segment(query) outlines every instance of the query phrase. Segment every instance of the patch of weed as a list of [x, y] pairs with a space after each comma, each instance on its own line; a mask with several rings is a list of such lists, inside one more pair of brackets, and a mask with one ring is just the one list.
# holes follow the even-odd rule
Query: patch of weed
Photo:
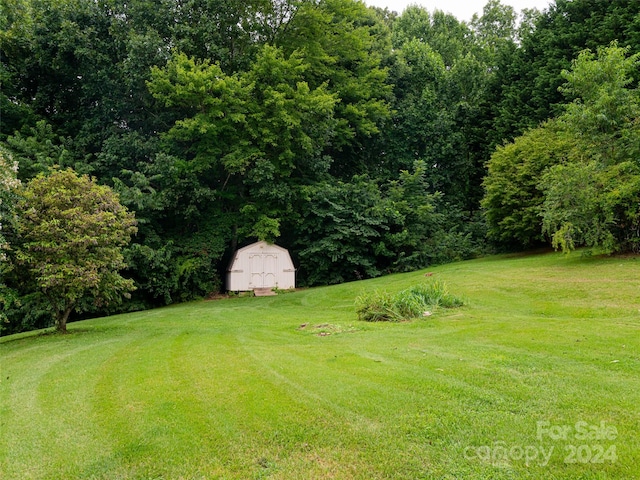
[[387, 292], [381, 291], [365, 292], [356, 298], [356, 312], [360, 320], [372, 322], [383, 321], [403, 321], [431, 315], [432, 311], [438, 308], [455, 308], [464, 305], [464, 300], [450, 293], [445, 282], [438, 280], [412, 286], [393, 295]]

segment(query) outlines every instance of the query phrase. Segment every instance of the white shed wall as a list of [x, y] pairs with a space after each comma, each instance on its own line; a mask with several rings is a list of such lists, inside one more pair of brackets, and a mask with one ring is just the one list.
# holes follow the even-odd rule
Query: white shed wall
[[227, 290], [232, 291], [248, 291], [257, 288], [270, 288], [277, 287], [283, 289], [295, 288], [295, 268], [287, 250], [276, 245], [265, 242], [257, 242], [236, 251], [227, 272]]

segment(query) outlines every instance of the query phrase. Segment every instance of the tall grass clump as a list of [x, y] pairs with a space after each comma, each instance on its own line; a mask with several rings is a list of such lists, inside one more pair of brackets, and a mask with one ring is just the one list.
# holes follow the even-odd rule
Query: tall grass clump
[[464, 301], [460, 298], [450, 293], [445, 282], [438, 280], [413, 286], [406, 290], [399, 293], [409, 292], [412, 297], [419, 298], [423, 304], [431, 307], [456, 308], [464, 305]]
[[356, 312], [360, 320], [372, 322], [381, 321], [404, 321], [428, 315], [437, 308], [453, 308], [462, 306], [465, 302], [460, 298], [450, 293], [445, 282], [437, 281], [416, 285], [392, 295], [386, 292], [376, 291], [362, 293], [356, 300]]
[[356, 298], [356, 312], [360, 320], [372, 322], [383, 321], [399, 321], [403, 320], [403, 316], [398, 312], [394, 305], [394, 297], [387, 292], [375, 290], [377, 291], [364, 292]]

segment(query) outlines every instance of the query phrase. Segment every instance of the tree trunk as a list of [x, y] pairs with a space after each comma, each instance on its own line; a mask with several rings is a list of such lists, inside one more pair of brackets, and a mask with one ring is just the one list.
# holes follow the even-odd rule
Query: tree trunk
[[238, 243], [238, 237], [237, 232], [238, 228], [237, 224], [234, 224], [233, 227], [232, 231], [231, 248], [232, 255], [234, 254], [237, 249]]
[[72, 305], [66, 307], [64, 311], [57, 312], [56, 324], [56, 328], [59, 333], [67, 333], [67, 329], [66, 326], [68, 318], [74, 306]]

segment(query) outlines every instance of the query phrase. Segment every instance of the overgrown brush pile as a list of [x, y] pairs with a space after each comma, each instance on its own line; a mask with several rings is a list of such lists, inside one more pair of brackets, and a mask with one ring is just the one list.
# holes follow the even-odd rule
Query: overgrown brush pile
[[431, 282], [417, 285], [393, 294], [381, 291], [365, 292], [356, 298], [356, 312], [360, 320], [369, 321], [403, 321], [430, 315], [436, 308], [454, 308], [464, 305], [464, 300], [450, 293], [445, 282], [437, 280]]

